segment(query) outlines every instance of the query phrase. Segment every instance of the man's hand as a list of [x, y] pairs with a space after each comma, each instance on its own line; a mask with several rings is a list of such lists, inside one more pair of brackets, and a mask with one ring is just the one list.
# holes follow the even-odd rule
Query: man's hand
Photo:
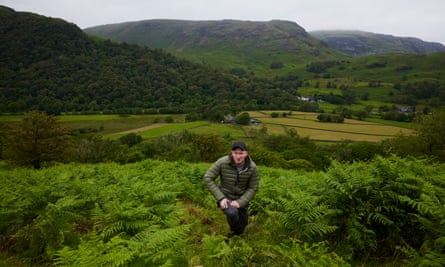
[[232, 201], [231, 200], [230, 205], [236, 208], [240, 208], [240, 206], [238, 202], [236, 201]]
[[225, 198], [221, 200], [219, 204], [222, 209], [224, 209], [228, 208], [229, 203], [230, 205], [230, 200], [226, 198]]
[[225, 209], [229, 207], [229, 205], [230, 205], [235, 208], [240, 208], [240, 206], [238, 202], [236, 201], [232, 201], [226, 198], [225, 198], [221, 200], [219, 204], [222, 209]]

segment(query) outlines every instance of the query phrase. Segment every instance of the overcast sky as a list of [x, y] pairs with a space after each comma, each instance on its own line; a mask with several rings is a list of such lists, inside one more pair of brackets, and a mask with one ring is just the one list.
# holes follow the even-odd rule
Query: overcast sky
[[307, 31], [322, 30], [359, 30], [405, 37], [416, 37], [425, 41], [445, 43], [445, 0], [299, 0], [137, 0], [0, 0], [0, 4], [14, 9], [18, 11], [25, 11], [56, 18], [60, 18], [76, 24], [81, 28], [106, 24], [153, 19], [217, 20], [224, 19], [229, 19], [259, 21], [266, 21], [274, 19], [289, 20], [297, 23]]

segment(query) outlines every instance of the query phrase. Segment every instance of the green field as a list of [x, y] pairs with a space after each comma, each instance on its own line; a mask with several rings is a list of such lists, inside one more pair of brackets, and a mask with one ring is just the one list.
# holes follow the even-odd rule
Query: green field
[[[268, 134], [283, 134], [290, 129], [295, 129], [300, 136], [309, 138], [316, 141], [335, 142], [346, 140], [376, 142], [393, 137], [401, 133], [407, 135], [414, 134], [413, 130], [409, 128], [409, 124], [389, 122], [377, 119], [371, 119], [364, 121], [345, 119], [345, 123], [326, 123], [318, 122], [316, 113], [294, 112], [286, 117], [272, 118], [270, 113], [278, 111], [252, 111], [248, 114], [262, 123], [255, 126], [237, 126], [230, 124], [210, 123], [206, 121], [185, 122], [184, 115], [132, 115], [128, 116], [110, 115], [67, 115], [59, 116], [59, 121], [74, 131], [79, 130], [92, 129], [97, 133], [109, 138], [114, 139], [130, 133], [135, 133], [146, 139], [165, 135], [186, 130], [199, 134], [213, 134], [238, 138], [248, 137], [248, 133], [261, 130], [265, 127]], [[0, 116], [0, 121], [4, 123], [20, 121], [24, 116]], [[164, 118], [170, 118], [172, 122], [168, 124]]]
[[345, 119], [345, 122], [340, 124], [336, 123], [323, 123], [317, 121], [318, 113], [309, 113], [297, 112], [285, 118], [273, 118], [266, 112], [249, 112], [250, 115], [260, 120], [270, 133], [276, 134], [283, 133], [287, 129], [295, 129], [300, 136], [304, 137], [308, 137], [313, 140], [322, 141], [340, 141], [344, 140], [377, 142], [389, 138], [393, 137], [401, 133], [408, 135], [413, 134], [413, 130], [393, 125], [387, 125], [382, 123]]

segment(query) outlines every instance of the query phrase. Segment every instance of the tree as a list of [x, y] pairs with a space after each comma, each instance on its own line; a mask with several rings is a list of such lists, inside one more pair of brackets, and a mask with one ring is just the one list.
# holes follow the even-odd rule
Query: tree
[[374, 107], [371, 105], [367, 105], [368, 106], [365, 106], [364, 110], [369, 114], [367, 115], [371, 114], [372, 111]]
[[365, 110], [358, 110], [353, 112], [356, 117], [360, 120], [362, 120], [366, 118], [367, 118], [369, 113]]
[[220, 137], [216, 135], [200, 135], [192, 139], [192, 150], [191, 157], [192, 161], [198, 161], [211, 162], [215, 160], [223, 154], [225, 150], [226, 146], [224, 140]]
[[[138, 135], [137, 135], [134, 133], [130, 133], [128, 134], [123, 136], [119, 138], [119, 141], [123, 144], [129, 145], [127, 146], [129, 147], [133, 147], [133, 146], [138, 144], [142, 142], [143, 140], [142, 136]], [[171, 116], [170, 118], [173, 120], [173, 119]]]
[[32, 111], [26, 116], [16, 128], [10, 129], [5, 136], [6, 144], [5, 159], [21, 165], [30, 165], [36, 168], [40, 168], [43, 162], [54, 161], [59, 161], [63, 162], [69, 159], [68, 155], [71, 147], [71, 142], [64, 137], [68, 133], [68, 129], [59, 124], [56, 117], [47, 115], [39, 111]]
[[103, 139], [102, 135], [93, 135], [86, 139], [82, 139], [79, 143], [77, 147], [76, 154], [76, 159], [83, 163], [93, 163], [104, 162], [108, 160], [116, 160], [118, 157], [119, 144], [117, 142], [107, 139]]
[[243, 125], [249, 125], [250, 123], [250, 119], [251, 119], [250, 115], [246, 112], [245, 112], [241, 114], [235, 118], [235, 122], [238, 124]]
[[420, 138], [426, 143], [428, 153], [432, 156], [436, 156], [440, 161], [445, 161], [445, 138], [444, 140], [445, 132], [445, 109], [434, 111], [431, 115], [427, 115], [419, 116], [416, 120], [418, 126], [418, 130]]

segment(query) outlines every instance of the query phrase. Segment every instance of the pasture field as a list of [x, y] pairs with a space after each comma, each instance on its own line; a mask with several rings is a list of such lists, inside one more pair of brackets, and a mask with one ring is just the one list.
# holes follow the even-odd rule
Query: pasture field
[[206, 134], [210, 133], [219, 135], [224, 136], [231, 136], [236, 138], [240, 138], [245, 137], [245, 132], [243, 131], [243, 127], [239, 126], [230, 125], [226, 124], [221, 124], [209, 123], [206, 125], [202, 125], [202, 126], [190, 129], [191, 132], [198, 134]]
[[117, 138], [129, 133], [136, 133], [144, 138], [151, 138], [169, 134], [169, 133], [180, 132], [186, 130], [190, 130], [194, 128], [209, 126], [209, 122], [205, 121], [196, 121], [194, 122], [170, 123], [155, 123], [145, 127], [133, 129], [128, 130], [123, 132], [119, 132], [115, 134], [109, 136], [113, 138]]
[[[407, 135], [414, 134], [413, 130], [403, 126], [408, 125], [400, 123], [385, 124], [378, 120], [364, 121], [345, 119], [345, 123], [322, 123], [317, 120], [318, 113], [293, 112], [286, 117], [271, 118], [273, 112], [285, 113], [288, 111], [248, 111], [250, 116], [260, 121], [260, 124], [253, 126], [237, 126], [230, 124], [211, 123], [207, 121], [185, 122], [185, 114], [173, 115], [130, 115], [126, 116], [114, 115], [63, 115], [58, 117], [60, 122], [73, 130], [92, 129], [97, 133], [109, 138], [114, 139], [130, 133], [135, 133], [146, 139], [186, 130], [199, 134], [206, 134], [210, 133], [222, 136], [231, 136], [237, 138], [246, 138], [252, 130], [259, 130], [266, 128], [268, 134], [284, 134], [286, 130], [295, 129], [300, 136], [309, 138], [316, 141], [335, 142], [346, 140], [376, 142], [393, 137], [401, 133]], [[0, 116], [0, 122], [7, 123], [16, 123], [24, 116]], [[166, 118], [170, 118], [170, 123], [166, 123]]]
[[[61, 115], [56, 117], [60, 123], [72, 129], [100, 129], [101, 134], [106, 135], [113, 134], [142, 127], [156, 123], [161, 123], [165, 122], [166, 118], [172, 118], [172, 121], [176, 123], [185, 121], [185, 114], [156, 114], [134, 115], [103, 114], [102, 114], [94, 114], [90, 115]], [[13, 124], [21, 121], [26, 115], [0, 115], [0, 123]]]
[[60, 122], [68, 127], [72, 129], [94, 129], [99, 131], [103, 135], [107, 135], [132, 129], [143, 127], [154, 123], [154, 121], [158, 120], [157, 117], [144, 115], [121, 116], [115, 115], [92, 115], [88, 118], [89, 115], [63, 115], [58, 117]]
[[257, 112], [249, 112], [250, 116], [260, 120], [262, 125], [267, 128], [269, 133], [281, 133], [287, 129], [295, 129], [300, 136], [319, 141], [340, 141], [344, 140], [377, 142], [389, 138], [393, 137], [401, 133], [406, 135], [410, 135], [415, 132], [408, 128], [401, 127], [374, 122], [345, 119], [345, 123], [322, 123], [317, 120], [318, 113], [314, 113], [294, 112], [285, 118], [272, 118], [270, 115], [273, 111], [264, 112], [266, 111]]

